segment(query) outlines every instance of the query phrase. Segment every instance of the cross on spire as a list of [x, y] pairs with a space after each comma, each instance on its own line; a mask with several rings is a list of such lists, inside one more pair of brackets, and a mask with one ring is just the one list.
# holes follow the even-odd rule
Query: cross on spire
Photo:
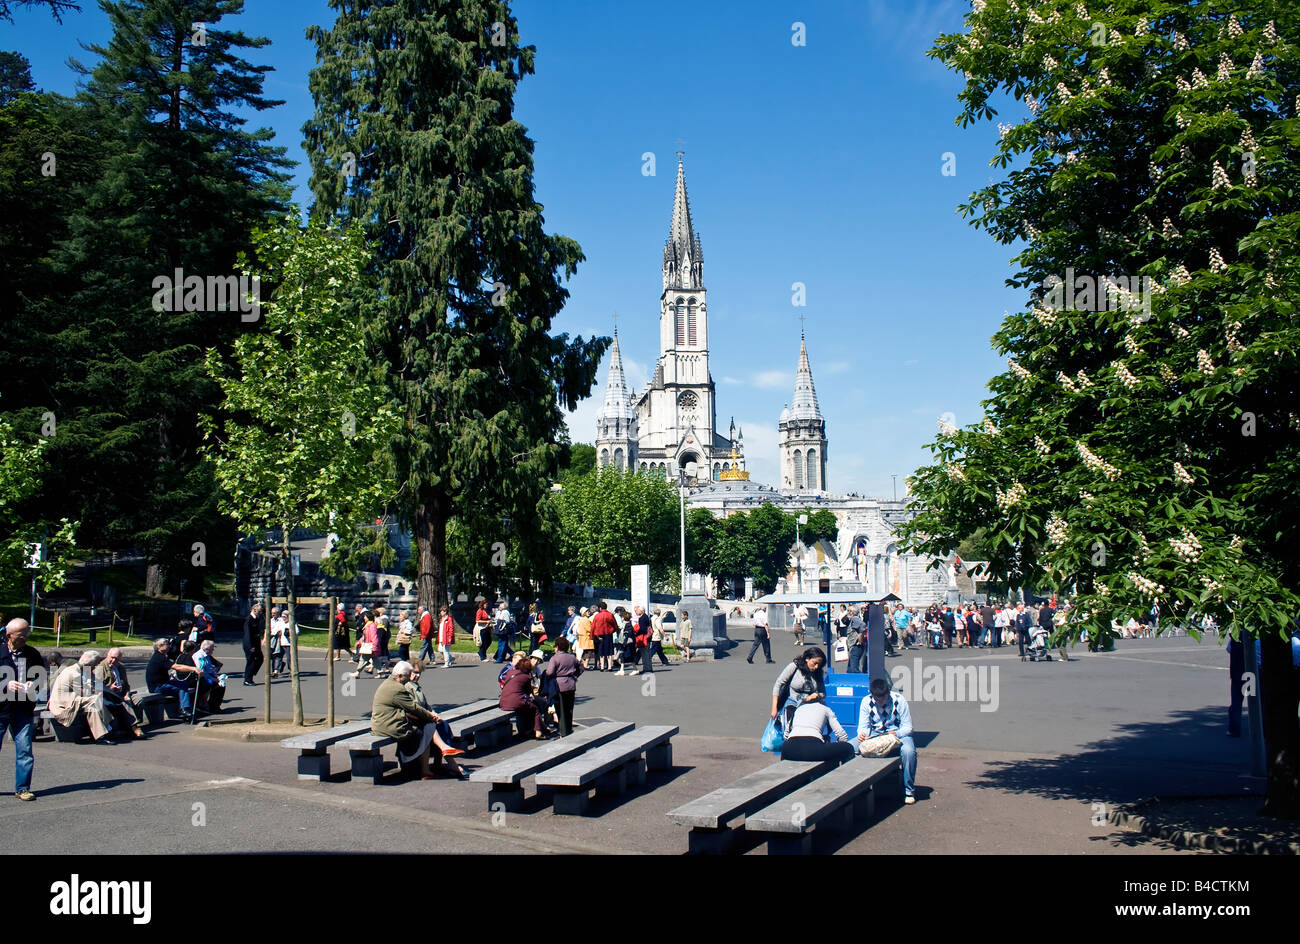
[[801, 339], [805, 338], [805, 324], [806, 316], [802, 311], [798, 316], [801, 323]]
[[617, 321], [619, 316], [615, 311], [613, 315], [614, 325], [614, 333], [617, 337], [618, 330]]

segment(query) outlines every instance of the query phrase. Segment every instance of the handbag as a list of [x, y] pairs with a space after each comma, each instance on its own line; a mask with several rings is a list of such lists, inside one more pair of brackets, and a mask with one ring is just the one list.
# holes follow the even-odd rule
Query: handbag
[[838, 662], [848, 661], [849, 651], [846, 639], [841, 638], [836, 640], [834, 647], [834, 660]]
[[413, 637], [411, 633], [407, 631], [399, 631], [396, 637], [396, 641], [398, 645], [407, 645], [411, 644]]
[[859, 752], [863, 757], [880, 757], [887, 756], [901, 744], [901, 740], [892, 733], [886, 733], [870, 738], [860, 743]]
[[363, 642], [360, 646], [359, 651], [361, 655], [366, 656], [373, 655], [374, 648], [372, 643], [368, 642]]

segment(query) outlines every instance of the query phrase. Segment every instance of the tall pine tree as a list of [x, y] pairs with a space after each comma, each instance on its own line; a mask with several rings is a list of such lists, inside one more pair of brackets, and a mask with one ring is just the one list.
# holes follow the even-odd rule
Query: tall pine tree
[[59, 280], [33, 314], [48, 334], [51, 384], [38, 403], [58, 416], [45, 492], [58, 513], [83, 520], [82, 541], [91, 546], [138, 546], [164, 567], [188, 569], [195, 540], [215, 547], [234, 535], [216, 508], [210, 467], [199, 460], [197, 415], [216, 404], [218, 390], [202, 363], [208, 349], [226, 350], [246, 325], [238, 311], [155, 311], [153, 280], [181, 269], [188, 275], [227, 277], [237, 272], [237, 257], [249, 248], [251, 230], [288, 205], [283, 149], [269, 146], [270, 130], [247, 131], [243, 114], [279, 105], [260, 94], [267, 68], [243, 59], [244, 50], [262, 48], [270, 41], [219, 27], [223, 18], [242, 12], [242, 0], [124, 0], [103, 3], [114, 30], [108, 45], [85, 47], [101, 58], [92, 70], [77, 66], [89, 77], [79, 101], [95, 128], [103, 154], [98, 176], [75, 189], [68, 236], [54, 255]]
[[365, 325], [376, 357], [388, 365], [390, 393], [403, 418], [390, 446], [397, 474], [393, 506], [417, 541], [419, 601], [432, 608], [447, 597], [447, 523], [458, 514], [478, 522], [511, 519], [516, 547], [536, 542], [560, 454], [561, 410], [589, 394], [607, 340], [550, 335], [551, 324], [568, 295], [561, 283], [584, 257], [574, 240], [545, 233], [541, 207], [533, 198], [533, 144], [512, 113], [515, 86], [533, 70], [533, 47], [522, 47], [507, 3], [484, 0], [396, 0], [384, 2], [332, 0], [338, 16], [332, 29], [311, 28], [319, 62], [309, 79], [317, 110], [304, 129], [312, 162], [316, 210], [368, 228], [380, 292]]

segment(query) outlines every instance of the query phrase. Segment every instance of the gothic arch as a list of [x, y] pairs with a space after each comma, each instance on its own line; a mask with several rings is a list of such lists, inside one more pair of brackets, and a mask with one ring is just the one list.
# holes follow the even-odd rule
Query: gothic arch
[[807, 484], [810, 489], [816, 489], [820, 488], [820, 481], [819, 468], [817, 462], [817, 451], [814, 449], [809, 449], [807, 453]]
[[795, 488], [800, 489], [804, 488], [804, 475], [805, 469], [801, 450], [797, 449], [793, 453], [793, 460], [795, 484]]
[[616, 468], [621, 472], [624, 468], [624, 451], [620, 448], [616, 448], [614, 452], [614, 463]]
[[604, 468], [609, 466], [610, 458], [608, 449], [602, 449], [600, 453], [599, 462], [600, 467]]

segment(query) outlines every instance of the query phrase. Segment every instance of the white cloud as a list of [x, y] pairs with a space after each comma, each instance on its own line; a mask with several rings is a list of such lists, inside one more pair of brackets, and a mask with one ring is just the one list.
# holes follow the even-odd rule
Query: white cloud
[[[610, 356], [607, 355], [593, 387], [592, 395], [579, 403], [577, 409], [565, 414], [565, 421], [569, 431], [571, 441], [577, 443], [595, 443], [597, 415], [603, 405], [608, 373]], [[642, 391], [648, 385], [650, 377], [648, 364], [623, 357], [623, 364], [626, 383], [634, 395]]]
[[818, 372], [830, 374], [838, 374], [848, 371], [852, 365], [849, 361], [834, 361], [829, 363]]
[[743, 385], [743, 381], [737, 378], [730, 376], [723, 376], [721, 379], [721, 383], [729, 385]]
[[779, 389], [788, 388], [793, 389], [793, 376], [785, 371], [775, 370], [757, 372], [752, 377], [751, 384], [760, 389]]

